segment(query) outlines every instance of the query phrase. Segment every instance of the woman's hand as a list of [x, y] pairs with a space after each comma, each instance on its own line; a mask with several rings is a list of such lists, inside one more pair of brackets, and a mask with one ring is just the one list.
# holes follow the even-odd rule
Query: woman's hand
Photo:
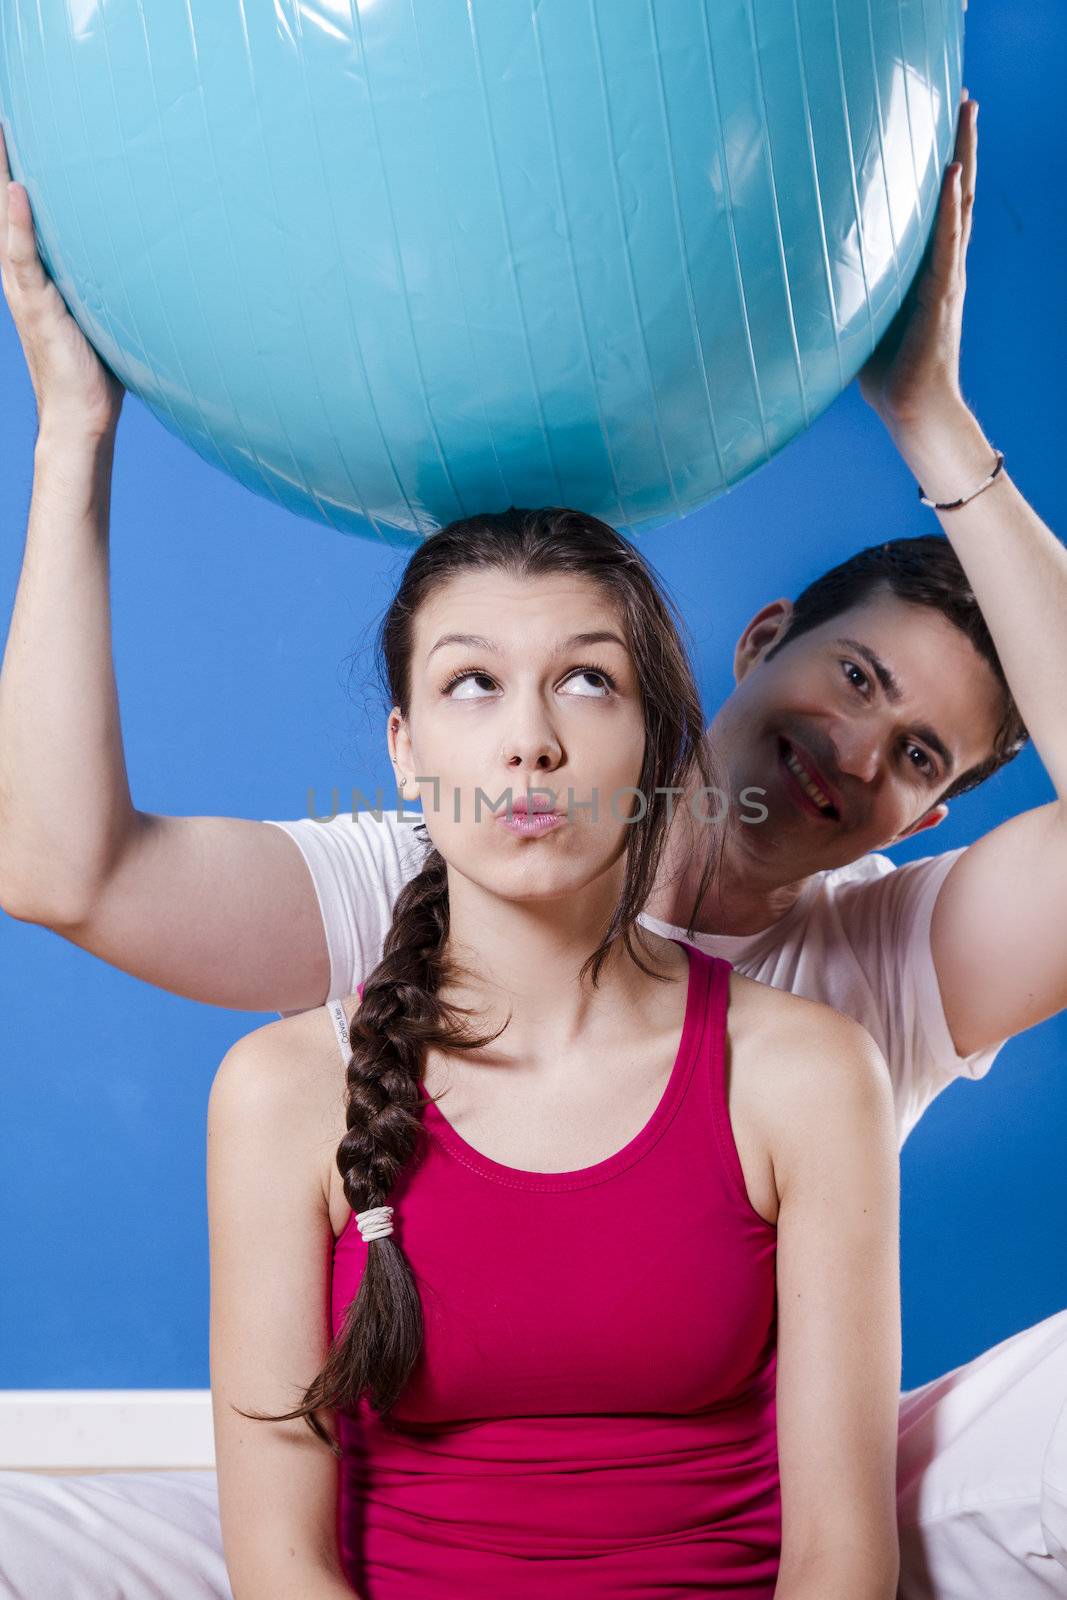
[[977, 104], [962, 90], [954, 158], [942, 180], [938, 219], [923, 262], [886, 334], [857, 376], [861, 393], [893, 433], [918, 426], [964, 407], [959, 384], [959, 371], [966, 256], [971, 231], [977, 164]]
[[60, 293], [45, 270], [37, 250], [28, 195], [24, 186], [11, 182], [5, 142], [0, 129], [0, 283], [21, 342], [37, 404], [39, 430], [80, 439], [104, 439], [115, 435], [125, 391], [121, 382], [101, 360], [72, 317]]

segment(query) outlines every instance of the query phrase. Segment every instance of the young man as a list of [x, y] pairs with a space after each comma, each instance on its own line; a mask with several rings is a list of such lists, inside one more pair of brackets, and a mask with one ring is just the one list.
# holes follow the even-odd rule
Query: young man
[[[767, 818], [728, 827], [717, 876], [701, 908], [695, 941], [751, 975], [835, 1005], [869, 1027], [890, 1063], [902, 1137], [952, 1077], [987, 1072], [1002, 1042], [1067, 1006], [1067, 953], [1060, 910], [1067, 901], [1067, 727], [1057, 709], [1067, 662], [1067, 554], [1001, 469], [990, 482], [995, 454], [958, 392], [958, 355], [976, 161], [975, 107], [966, 100], [928, 264], [859, 382], [931, 501], [963, 504], [937, 512], [948, 541], [903, 541], [860, 556], [791, 601], [774, 600], [750, 621], [736, 646], [736, 687], [708, 731], [730, 797], [759, 788]], [[134, 810], [127, 785], [109, 639], [107, 528], [111, 462], [123, 391], [80, 336], [36, 256], [26, 194], [0, 170], [0, 267], [37, 396], [39, 427], [26, 554], [0, 680], [0, 902], [12, 915], [43, 924], [132, 974], [186, 996], [239, 1009], [297, 1011], [349, 992], [377, 960], [396, 894], [418, 865], [422, 837], [406, 822], [340, 817], [330, 825], [155, 816]], [[1067, 1593], [1067, 1313], [1024, 1333], [901, 1402], [902, 1594], [909, 1600]], [[1015, 753], [1028, 731], [1055, 787], [1056, 800], [1007, 821], [970, 846], [898, 867], [878, 851], [942, 822], [950, 799]], [[646, 913], [656, 931], [679, 932], [700, 860], [699, 836], [681, 804], [671, 850]], [[539, 780], [542, 752], [536, 742], [506, 754], [517, 793]], [[411, 800], [425, 792], [397, 744], [399, 792]], [[76, 831], [61, 799], [74, 781], [81, 801]]]

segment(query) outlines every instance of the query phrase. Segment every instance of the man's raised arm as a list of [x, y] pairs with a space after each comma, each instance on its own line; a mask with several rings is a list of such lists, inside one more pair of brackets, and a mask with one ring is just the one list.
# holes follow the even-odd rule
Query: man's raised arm
[[0, 279], [26, 358], [38, 408], [33, 487], [24, 558], [0, 673], [0, 904], [14, 917], [44, 925], [129, 973], [181, 995], [243, 1010], [301, 1010], [325, 999], [330, 976], [326, 939], [314, 887], [299, 849], [281, 830], [262, 822], [210, 817], [182, 818], [141, 813], [132, 804], [126, 773], [110, 636], [108, 522], [113, 451], [124, 390], [80, 332], [39, 260], [25, 188], [9, 184], [6, 153], [0, 134]]
[[[936, 513], [970, 583], [1020, 713], [1054, 788], [1056, 798], [1004, 822], [967, 848], [947, 873], [931, 921], [931, 946], [946, 1019], [959, 1054], [981, 1051], [1067, 1008], [1067, 721], [1062, 710], [1067, 670], [1067, 551], [1002, 470], [991, 484], [961, 507]], [[916, 286], [912, 309], [860, 375], [861, 392], [884, 420], [900, 452], [931, 501], [950, 502], [982, 484], [993, 468], [994, 450], [960, 395], [958, 378], [966, 254], [970, 236], [977, 163], [976, 105], [965, 98], [961, 109], [955, 160], [947, 174], [928, 270]]]

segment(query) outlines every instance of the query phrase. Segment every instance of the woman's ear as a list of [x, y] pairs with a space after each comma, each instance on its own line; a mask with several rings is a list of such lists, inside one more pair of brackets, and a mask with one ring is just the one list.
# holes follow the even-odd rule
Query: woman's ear
[[398, 707], [394, 706], [390, 713], [387, 730], [387, 742], [399, 794], [402, 799], [417, 798], [419, 795], [408, 796], [406, 788], [408, 781], [413, 779], [415, 764], [406, 723]]

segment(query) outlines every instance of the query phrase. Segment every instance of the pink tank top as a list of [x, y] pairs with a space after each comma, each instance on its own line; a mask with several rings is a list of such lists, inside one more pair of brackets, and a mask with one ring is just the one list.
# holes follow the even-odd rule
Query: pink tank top
[[[364, 1600], [546, 1600], [546, 1595], [587, 1600], [689, 1600], [697, 1592], [733, 1600], [771, 1600], [778, 1565], [780, 1508], [775, 1422], [775, 1229], [750, 1206], [728, 1116], [724, 1053], [730, 963], [684, 944], [691, 965], [682, 1037], [668, 1084], [650, 1120], [625, 1147], [595, 1165], [568, 1172], [536, 1173], [496, 1163], [470, 1146], [427, 1099], [417, 1153], [391, 1194], [394, 1228], [419, 1285], [425, 1326], [423, 1354], [387, 1423], [367, 1403], [336, 1418], [342, 1449], [338, 1536], [347, 1578]], [[332, 1328], [335, 1335], [359, 1286], [367, 1251], [352, 1216], [333, 1249]], [[331, 1004], [346, 1065], [350, 1053], [343, 1007]]]

